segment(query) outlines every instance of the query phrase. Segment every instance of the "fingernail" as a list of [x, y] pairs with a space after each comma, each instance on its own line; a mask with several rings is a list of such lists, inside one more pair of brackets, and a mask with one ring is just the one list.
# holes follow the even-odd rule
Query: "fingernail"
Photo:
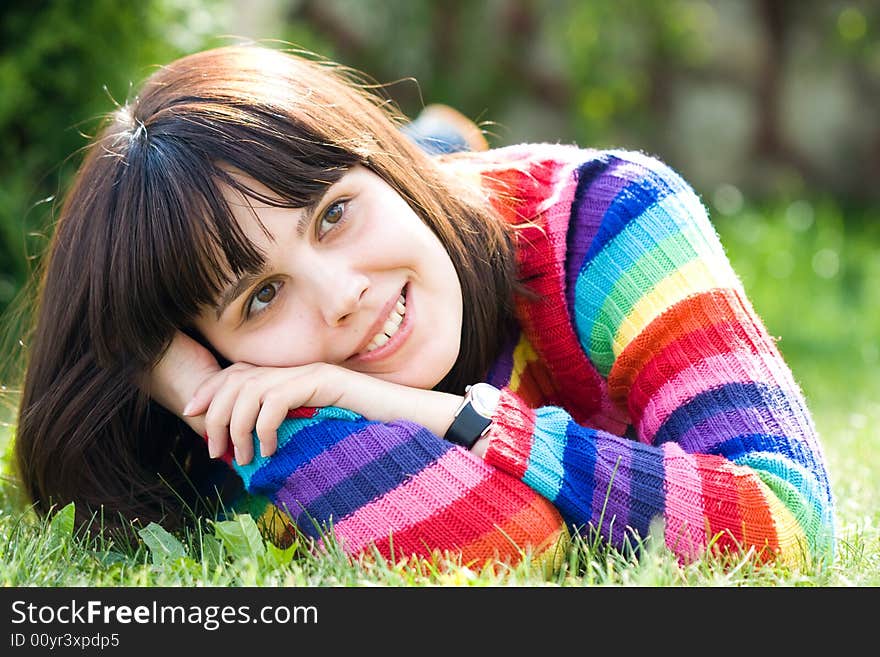
[[190, 400], [184, 408], [182, 412], [183, 417], [184, 416], [189, 416], [191, 413], [194, 406], [194, 400]]
[[234, 452], [234, 456], [235, 460], [239, 465], [243, 465], [243, 463], [242, 463], [239, 455], [239, 451], [237, 447], [233, 447]]

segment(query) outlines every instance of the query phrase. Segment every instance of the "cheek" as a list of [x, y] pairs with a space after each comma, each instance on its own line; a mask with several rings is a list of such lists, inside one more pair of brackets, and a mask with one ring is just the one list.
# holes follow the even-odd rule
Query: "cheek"
[[318, 345], [308, 338], [309, 332], [300, 321], [294, 321], [282, 317], [268, 321], [265, 325], [242, 336], [228, 336], [220, 352], [231, 362], [243, 361], [257, 366], [272, 367], [291, 367], [308, 364], [320, 359]]

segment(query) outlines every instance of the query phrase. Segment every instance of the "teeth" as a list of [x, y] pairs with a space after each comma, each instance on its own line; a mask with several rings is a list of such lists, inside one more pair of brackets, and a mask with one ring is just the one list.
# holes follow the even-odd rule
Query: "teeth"
[[397, 332], [402, 322], [405, 311], [405, 299], [402, 294], [398, 300], [395, 307], [390, 313], [383, 326], [382, 331], [372, 338], [364, 353], [368, 353], [381, 346], [387, 343], [390, 338]]

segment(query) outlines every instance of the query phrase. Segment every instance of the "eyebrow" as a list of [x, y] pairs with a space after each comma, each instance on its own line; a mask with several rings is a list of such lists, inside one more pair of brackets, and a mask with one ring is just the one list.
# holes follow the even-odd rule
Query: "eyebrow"
[[[230, 304], [261, 278], [265, 275], [267, 269], [265, 261], [258, 269], [244, 272], [242, 276], [221, 292], [216, 303], [216, 317], [218, 321]], [[321, 194], [312, 202], [303, 207], [303, 211], [297, 223], [296, 233], [299, 238], [303, 238], [312, 220], [316, 209], [326, 194]]]

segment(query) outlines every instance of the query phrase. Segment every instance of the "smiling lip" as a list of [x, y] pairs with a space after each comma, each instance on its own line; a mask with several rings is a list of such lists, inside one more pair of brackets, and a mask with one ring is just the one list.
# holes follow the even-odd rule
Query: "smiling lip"
[[[364, 342], [359, 347], [355, 355], [347, 360], [351, 363], [364, 363], [376, 361], [392, 355], [405, 342], [412, 330], [411, 314], [412, 310], [411, 301], [407, 285], [399, 292], [384, 306], [379, 318], [371, 327]], [[374, 337], [381, 329], [402, 293], [406, 299], [406, 310], [401, 323], [396, 333], [383, 345], [369, 352], [363, 353]]]

